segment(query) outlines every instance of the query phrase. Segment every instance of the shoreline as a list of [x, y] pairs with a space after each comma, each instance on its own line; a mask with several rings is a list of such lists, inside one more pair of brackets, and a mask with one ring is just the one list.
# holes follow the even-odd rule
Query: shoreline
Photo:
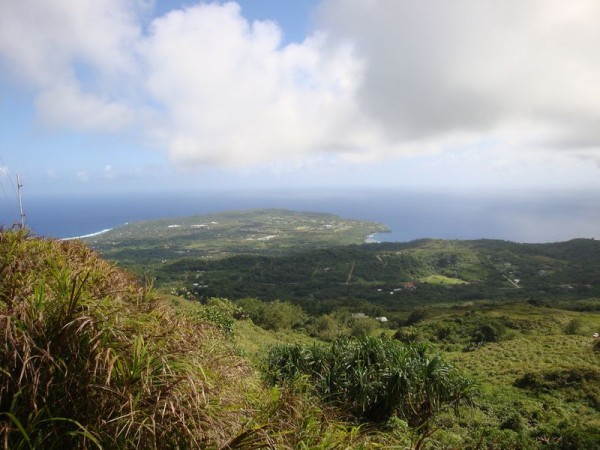
[[103, 234], [112, 230], [114, 228], [108, 228], [103, 230], [89, 234], [59, 239], [59, 240], [64, 241], [70, 240], [81, 239], [97, 236]]
[[377, 232], [378, 233], [373, 233], [368, 235], [364, 240], [364, 243], [368, 244], [372, 243], [376, 243], [378, 244], [382, 242], [380, 241], [375, 239], [375, 236], [379, 233]]

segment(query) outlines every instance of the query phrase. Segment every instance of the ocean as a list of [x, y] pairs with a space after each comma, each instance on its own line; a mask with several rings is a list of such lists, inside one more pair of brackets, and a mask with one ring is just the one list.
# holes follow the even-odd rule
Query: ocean
[[[600, 194], [588, 192], [430, 192], [410, 190], [372, 190], [368, 191], [242, 192], [205, 192], [178, 194], [139, 194], [131, 196], [62, 196], [26, 198], [24, 204], [27, 224], [36, 234], [61, 238], [86, 235], [134, 221], [185, 216], [251, 208], [284, 208], [301, 211], [334, 213], [346, 218], [369, 220], [385, 223], [392, 231], [376, 235], [375, 239], [381, 241], [407, 241], [420, 238], [473, 239], [483, 238], [509, 240], [519, 242], [556, 242], [579, 237], [600, 238]], [[19, 214], [15, 204], [0, 204], [0, 223], [7, 226], [18, 221]]]

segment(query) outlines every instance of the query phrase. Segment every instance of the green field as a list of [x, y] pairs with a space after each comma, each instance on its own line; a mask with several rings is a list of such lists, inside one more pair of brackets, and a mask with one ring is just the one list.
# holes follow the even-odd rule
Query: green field
[[444, 275], [435, 274], [429, 275], [418, 280], [423, 283], [431, 284], [450, 285], [455, 285], [466, 284], [469, 282], [456, 278], [452, 278]]

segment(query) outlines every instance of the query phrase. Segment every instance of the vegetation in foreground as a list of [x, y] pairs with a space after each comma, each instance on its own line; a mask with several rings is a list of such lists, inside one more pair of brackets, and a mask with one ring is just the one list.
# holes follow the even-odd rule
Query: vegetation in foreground
[[252, 379], [245, 376], [249, 370], [247, 364], [228, 347], [215, 327], [188, 314], [181, 314], [131, 277], [98, 257], [85, 244], [28, 238], [25, 231], [9, 232], [0, 232], [0, 329], [3, 340], [0, 355], [0, 440], [5, 448], [155, 448], [222, 447], [240, 431], [251, 410]]
[[[283, 301], [266, 304], [255, 299], [234, 303], [221, 299], [190, 301], [151, 291], [79, 242], [59, 242], [28, 237], [25, 231], [0, 232], [0, 325], [3, 342], [0, 352], [0, 440], [4, 448], [360, 448], [503, 449], [507, 448], [600, 449], [598, 341], [590, 337], [600, 326], [600, 314], [544, 307], [530, 301], [513, 303], [481, 302], [448, 303], [418, 308], [387, 325], [353, 316], [352, 310], [339, 309], [315, 318], [296, 305]], [[471, 402], [455, 416], [453, 406]], [[590, 297], [585, 302], [594, 310], [599, 301]]]
[[305, 377], [308, 384], [320, 397], [333, 404], [340, 405], [353, 415], [371, 421], [386, 421], [395, 416], [404, 420], [412, 427], [424, 432], [428, 430], [430, 422], [434, 415], [450, 407], [457, 411], [460, 404], [470, 402], [475, 391], [475, 385], [451, 364], [447, 362], [439, 355], [429, 355], [425, 345], [404, 347], [391, 340], [369, 337], [357, 339], [337, 339], [329, 347], [292, 345], [276, 346], [270, 350], [266, 360], [265, 376], [270, 383], [293, 383]]
[[[0, 327], [4, 341], [0, 351], [0, 440], [4, 448], [216, 448], [366, 448], [395, 445], [407, 447], [420, 431], [390, 426], [385, 433], [356, 417], [349, 417], [345, 411], [356, 399], [342, 396], [333, 404], [319, 400], [314, 389], [298, 390], [289, 383], [272, 386], [260, 382], [258, 371], [243, 358], [233, 344], [233, 325], [241, 310], [229, 302], [217, 298], [205, 305], [157, 295], [114, 266], [101, 259], [83, 243], [53, 241], [29, 237], [26, 231], [0, 231]], [[371, 350], [407, 352], [391, 341], [369, 341]], [[375, 388], [384, 377], [383, 372], [371, 383]], [[337, 348], [351, 349], [348, 340]], [[436, 397], [440, 401], [453, 403], [453, 399]]]

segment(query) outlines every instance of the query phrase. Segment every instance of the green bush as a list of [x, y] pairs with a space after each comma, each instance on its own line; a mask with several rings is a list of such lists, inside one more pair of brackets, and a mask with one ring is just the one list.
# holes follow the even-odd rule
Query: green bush
[[328, 401], [359, 417], [374, 421], [386, 420], [396, 414], [414, 428], [425, 429], [433, 416], [439, 412], [448, 408], [457, 409], [460, 404], [469, 402], [474, 391], [474, 383], [438, 355], [429, 355], [425, 345], [405, 347], [392, 340], [369, 337], [359, 339], [345, 338], [335, 340], [329, 347], [317, 346], [288, 345], [276, 346], [269, 351], [263, 370], [265, 378], [271, 384], [290, 384], [302, 377], [307, 377], [317, 394]]
[[235, 320], [242, 317], [242, 310], [243, 309], [226, 299], [213, 297], [207, 300], [205, 304], [199, 305], [190, 302], [189, 306], [195, 304], [196, 307], [185, 308], [179, 304], [179, 308], [185, 311], [189, 315], [196, 319], [212, 323], [220, 329], [227, 335], [232, 335]]
[[553, 393], [560, 391], [563, 398], [568, 401], [586, 403], [593, 408], [600, 411], [600, 371], [594, 369], [583, 367], [570, 367], [572, 368], [552, 371], [531, 372], [527, 372], [513, 382], [513, 386], [530, 390], [536, 393]]
[[434, 327], [434, 333], [438, 341], [443, 342], [448, 342], [452, 343], [456, 342], [458, 337], [457, 334], [457, 327], [455, 323], [443, 323], [437, 322]]
[[409, 326], [413, 325], [422, 321], [426, 318], [427, 314], [427, 310], [426, 309], [421, 307], [418, 307], [413, 309], [407, 318], [404, 323], [405, 326]]
[[253, 298], [246, 298], [238, 301], [237, 305], [242, 308], [243, 312], [257, 325], [265, 329], [276, 331], [282, 329], [288, 329], [302, 327], [305, 323], [307, 319], [306, 315], [301, 307], [288, 302], [282, 302], [278, 300], [271, 302], [266, 302]]
[[524, 421], [522, 417], [518, 412], [514, 412], [501, 423], [499, 428], [502, 430], [511, 430], [515, 432], [520, 433], [524, 431], [525, 427]]
[[375, 319], [367, 317], [368, 318], [355, 319], [352, 323], [350, 332], [351, 336], [356, 337], [363, 337], [371, 335], [374, 331], [380, 327], [380, 324]]
[[576, 335], [580, 333], [583, 326], [583, 321], [579, 318], [577, 317], [570, 320], [565, 327], [564, 332], [568, 335]]
[[312, 335], [317, 337], [323, 340], [330, 341], [338, 337], [341, 333], [341, 327], [339, 322], [331, 315], [323, 315], [315, 320], [313, 327], [313, 331]]
[[490, 320], [479, 323], [476, 327], [472, 335], [473, 342], [484, 343], [488, 343], [497, 342], [503, 339], [506, 330], [503, 324], [497, 321]]
[[417, 329], [413, 327], [404, 327], [397, 330], [393, 336], [393, 338], [405, 344], [412, 344], [422, 342], [423, 338]]
[[597, 428], [569, 423], [561, 423], [557, 426], [547, 426], [543, 427], [536, 432], [536, 436], [538, 441], [546, 443], [545, 448], [555, 450], [600, 450], [600, 432]]

